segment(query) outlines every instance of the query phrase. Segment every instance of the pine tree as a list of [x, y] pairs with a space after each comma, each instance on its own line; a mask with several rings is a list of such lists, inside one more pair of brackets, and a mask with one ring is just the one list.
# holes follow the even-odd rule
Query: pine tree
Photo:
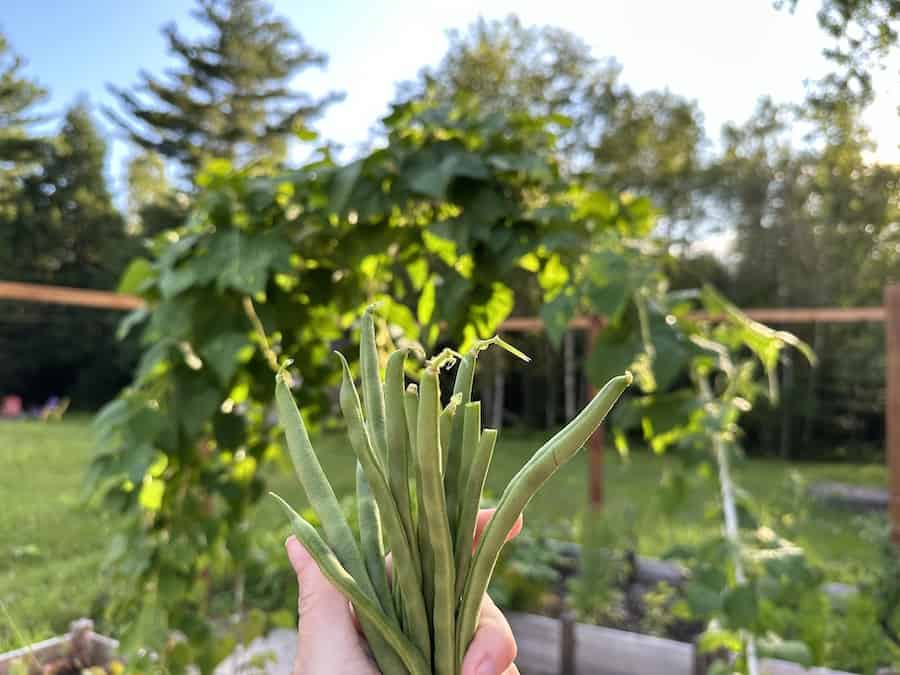
[[289, 82], [296, 74], [309, 67], [323, 67], [326, 63], [326, 56], [310, 48], [285, 20], [274, 16], [270, 7], [261, 0], [199, 0], [194, 17], [210, 30], [208, 36], [195, 40], [185, 38], [173, 23], [163, 29], [170, 53], [180, 62], [166, 80], [143, 72], [141, 84], [132, 91], [110, 87], [130, 120], [111, 110], [105, 112], [138, 146], [179, 162], [191, 177], [209, 157], [241, 162], [260, 159], [276, 163], [284, 159], [290, 135], [321, 114], [325, 107], [337, 98], [334, 94], [318, 99], [290, 89]]
[[41, 120], [31, 110], [47, 95], [44, 90], [20, 74], [25, 60], [13, 53], [7, 39], [0, 33], [0, 218], [13, 217], [16, 205], [15, 194], [20, 189], [22, 177], [32, 169], [46, 147], [42, 139], [34, 137], [29, 130], [30, 125]]
[[[0, 267], [4, 278], [19, 281], [113, 290], [128, 259], [136, 253], [139, 243], [125, 235], [123, 219], [114, 206], [104, 173], [106, 144], [98, 132], [84, 103], [67, 110], [60, 133], [55, 137], [39, 170], [24, 178], [18, 200], [21, 205], [14, 218], [3, 224], [4, 244], [0, 250]], [[72, 396], [75, 405], [96, 405], [108, 399], [126, 379], [131, 365], [125, 348], [115, 340], [115, 327], [120, 317], [108, 313], [76, 308], [18, 303], [9, 308], [8, 321], [0, 325], [0, 379], [9, 390], [23, 394], [31, 403], [41, 403], [51, 396]]]

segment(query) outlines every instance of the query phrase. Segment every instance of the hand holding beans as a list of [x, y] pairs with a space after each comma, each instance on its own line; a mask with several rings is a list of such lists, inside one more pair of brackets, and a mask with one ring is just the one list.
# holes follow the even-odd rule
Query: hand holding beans
[[[369, 654], [365, 641], [346, 598], [324, 577], [313, 559], [293, 535], [286, 543], [287, 552], [298, 578], [299, 586], [299, 640], [293, 675], [333, 675], [343, 673], [358, 675], [374, 675], [381, 673]], [[516, 644], [505, 618], [489, 597], [485, 596], [481, 608], [478, 628], [463, 663], [462, 675], [510, 675], [519, 673], [512, 661], [516, 654]], [[478, 513], [475, 544], [495, 510], [486, 508]], [[521, 517], [509, 533], [508, 539], [514, 538], [522, 529]]]
[[[385, 675], [497, 675], [514, 671], [515, 646], [507, 623], [485, 593], [503, 544], [521, 528], [521, 514], [538, 489], [583, 446], [630, 383], [629, 372], [610, 381], [567, 426], [545, 443], [510, 481], [493, 512], [477, 512], [498, 431], [482, 428], [480, 404], [470, 401], [477, 354], [494, 344], [528, 361], [526, 357], [498, 337], [476, 342], [464, 357], [447, 349], [425, 363], [417, 384], [405, 385], [406, 350], [395, 351], [388, 360], [384, 380], [376, 346], [373, 308], [369, 308], [361, 321], [360, 357], [363, 397], [359, 397], [348, 362], [339, 354], [343, 375], [339, 398], [351, 445], [357, 457], [357, 500], [361, 532], [357, 542], [315, 454], [284, 371], [276, 375], [276, 403], [294, 467], [323, 528], [321, 534], [276, 495], [290, 520], [296, 538], [288, 541], [288, 551], [301, 583], [301, 613], [298, 673], [375, 672], [351, 619], [350, 602], [375, 665]], [[441, 396], [440, 372], [461, 360], [451, 398]], [[383, 551], [390, 550], [394, 583], [390, 584]], [[351, 649], [350, 666], [342, 667], [345, 649]]]

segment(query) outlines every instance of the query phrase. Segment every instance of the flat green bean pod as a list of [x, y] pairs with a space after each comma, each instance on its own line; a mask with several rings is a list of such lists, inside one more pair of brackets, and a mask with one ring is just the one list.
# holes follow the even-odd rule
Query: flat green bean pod
[[423, 601], [421, 570], [413, 563], [414, 559], [395, 503], [386, 478], [379, 464], [365, 425], [363, 421], [361, 405], [347, 361], [340, 353], [336, 352], [342, 364], [343, 376], [339, 396], [341, 409], [347, 424], [351, 444], [364, 470], [370, 487], [380, 510], [386, 536], [393, 556], [394, 578], [400, 587], [404, 613], [413, 633], [414, 641], [424, 654], [430, 654], [430, 637], [428, 631], [427, 615]]
[[368, 574], [374, 586], [380, 605], [387, 615], [394, 615], [394, 605], [388, 582], [385, 560], [385, 554], [382, 533], [382, 525], [378, 506], [372, 494], [361, 463], [357, 461], [356, 477], [357, 505], [362, 553]]
[[480, 401], [466, 404], [465, 413], [464, 448], [473, 447], [470, 471], [468, 473], [469, 482], [462, 494], [459, 521], [454, 545], [456, 578], [455, 594], [457, 598], [461, 597], [467, 571], [472, 557], [474, 531], [484, 484], [489, 468], [498, 432], [493, 429], [486, 429], [479, 437], [481, 420]]
[[[406, 418], [404, 380], [404, 365], [408, 350], [400, 349], [390, 355], [386, 369], [384, 393], [386, 409], [387, 453], [387, 470], [389, 482], [408, 540], [414, 542], [415, 534], [410, 497], [410, 441]], [[417, 547], [413, 547], [416, 554]]]
[[601, 423], [617, 400], [632, 381], [632, 374], [627, 372], [623, 375], [610, 380], [586, 407], [567, 425], [542, 446], [510, 482], [501, 497], [496, 510], [484, 531], [469, 569], [463, 590], [459, 613], [456, 664], [458, 668], [477, 626], [479, 608], [500, 552], [508, 534], [517, 519], [537, 491], [556, 470], [579, 450]]
[[317, 457], [301, 415], [283, 374], [276, 375], [276, 404], [280, 423], [284, 429], [290, 456], [296, 473], [312, 506], [322, 525], [327, 541], [333, 548], [338, 558], [359, 583], [360, 587], [373, 601], [377, 596], [369, 578], [361, 553], [338, 500]]
[[434, 651], [433, 662], [435, 675], [456, 675], [455, 652], [455, 619], [454, 580], [455, 568], [441, 470], [440, 431], [439, 427], [440, 407], [440, 394], [437, 370], [441, 363], [430, 362], [421, 376], [417, 436], [419, 476], [423, 511], [421, 521], [428, 527], [426, 545], [430, 547], [433, 576], [432, 626]]
[[[452, 532], [456, 533], [459, 513], [462, 507], [460, 501], [468, 483], [468, 472], [471, 465], [471, 457], [464, 456], [463, 435], [464, 415], [455, 416], [451, 433], [449, 447], [445, 446], [446, 459], [445, 464], [445, 488], [449, 518]], [[480, 352], [493, 345], [497, 345], [525, 362], [529, 362], [530, 358], [498, 336], [478, 341], [460, 358], [452, 395], [461, 397], [460, 405], [470, 403], [474, 379], [476, 362]], [[475, 448], [469, 448], [473, 453]]]
[[377, 347], [375, 338], [374, 315], [375, 305], [371, 305], [365, 310], [361, 324], [360, 353], [360, 364], [365, 420], [369, 429], [369, 433], [380, 460], [385, 463], [387, 455], [386, 408], [380, 372]]

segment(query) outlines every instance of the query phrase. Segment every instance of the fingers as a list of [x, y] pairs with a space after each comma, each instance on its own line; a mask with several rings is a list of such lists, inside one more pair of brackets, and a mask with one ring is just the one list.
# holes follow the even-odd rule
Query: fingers
[[288, 557], [297, 576], [299, 585], [299, 634], [295, 673], [310, 673], [327, 672], [316, 668], [322, 668], [333, 660], [335, 651], [327, 645], [341, 644], [355, 647], [362, 654], [362, 642], [353, 622], [350, 606], [346, 599], [335, 589], [321, 573], [315, 562], [295, 537], [291, 536], [286, 543]]
[[[473, 549], [478, 543], [483, 532], [494, 513], [497, 509], [481, 509], [477, 517], [473, 545]], [[520, 514], [517, 520], [508, 534], [506, 540], [509, 541], [515, 538], [521, 532], [523, 525], [523, 516]]]
[[503, 615], [489, 597], [485, 596], [482, 603], [478, 627], [466, 653], [463, 663], [462, 675], [516, 675], [518, 671], [513, 663], [517, 653], [517, 647], [510, 627]]

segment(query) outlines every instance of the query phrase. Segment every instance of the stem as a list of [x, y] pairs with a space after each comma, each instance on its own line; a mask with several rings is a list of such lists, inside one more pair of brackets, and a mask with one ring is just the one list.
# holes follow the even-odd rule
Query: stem
[[[734, 486], [731, 477], [728, 456], [719, 433], [715, 433], [712, 439], [714, 451], [719, 470], [718, 474], [723, 505], [725, 532], [726, 538], [731, 546], [736, 583], [741, 584], [746, 583], [746, 576], [740, 552], [740, 541], [737, 512], [734, 494]], [[759, 675], [755, 635], [742, 629], [741, 632], [746, 644], [748, 675]], [[702, 397], [707, 405], [713, 405], [714, 402], [709, 384], [706, 378], [701, 376], [698, 380]]]

